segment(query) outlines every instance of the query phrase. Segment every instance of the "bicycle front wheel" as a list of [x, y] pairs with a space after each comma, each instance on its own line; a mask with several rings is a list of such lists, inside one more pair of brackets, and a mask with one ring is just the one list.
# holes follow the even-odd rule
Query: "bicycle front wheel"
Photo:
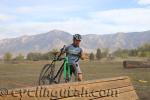
[[39, 85], [48, 85], [54, 83], [54, 70], [55, 66], [52, 62], [52, 64], [47, 64], [42, 68], [39, 78]]

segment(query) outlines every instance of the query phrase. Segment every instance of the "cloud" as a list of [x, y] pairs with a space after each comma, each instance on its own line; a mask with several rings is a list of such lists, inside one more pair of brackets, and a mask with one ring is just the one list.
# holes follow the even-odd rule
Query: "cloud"
[[75, 17], [71, 17], [62, 21], [54, 21], [40, 22], [36, 21], [32, 22], [18, 22], [7, 25], [0, 26], [0, 34], [3, 33], [8, 34], [10, 38], [12, 36], [30, 35], [40, 33], [44, 33], [54, 29], [58, 29], [63, 30], [69, 32], [73, 34], [75, 33], [86, 34], [106, 34], [120, 32], [128, 32], [143, 31], [150, 30], [150, 8], [131, 8], [129, 9], [117, 9], [101, 11], [91, 12], [86, 15], [87, 18]]
[[[134, 8], [130, 9], [118, 9], [110, 10], [106, 11], [96, 12], [90, 14], [92, 18], [98, 26], [98, 23], [105, 24], [107, 26], [111, 26], [110, 29], [116, 30], [121, 31], [138, 31], [149, 30], [150, 28], [150, 9], [148, 8]], [[109, 28], [108, 29], [109, 31]]]
[[138, 3], [142, 5], [149, 5], [150, 4], [150, 0], [138, 0]]
[[15, 17], [10, 15], [2, 14], [0, 14], [0, 22], [4, 22], [13, 20], [14, 18], [15, 20]]
[[27, 6], [17, 7], [16, 10], [17, 13], [46, 13], [59, 12], [64, 13], [65, 12], [78, 11], [84, 9], [83, 7], [75, 5], [69, 6], [56, 6], [52, 5], [54, 6], [44, 5], [36, 5], [32, 6]]

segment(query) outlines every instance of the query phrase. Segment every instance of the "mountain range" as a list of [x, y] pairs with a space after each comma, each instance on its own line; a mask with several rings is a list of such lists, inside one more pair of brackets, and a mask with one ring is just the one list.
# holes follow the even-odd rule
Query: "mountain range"
[[[19, 53], [26, 54], [30, 52], [45, 52], [49, 51], [53, 49], [59, 49], [64, 46], [62, 45], [67, 45], [72, 43], [72, 34], [69, 33], [64, 31], [58, 30], [51, 30], [50, 32], [35, 35], [27, 36], [20, 36], [22, 37], [4, 39], [0, 40], [0, 57], [1, 57], [5, 54], [3, 53], [9, 52], [13, 53], [15, 55]], [[111, 51], [113, 51], [119, 48], [126, 49], [131, 49], [136, 48], [146, 43], [150, 43], [150, 31], [146, 31], [142, 32], [137, 32], [123, 33], [123, 32], [112, 34], [108, 34], [102, 35], [92, 34], [82, 35], [81, 47], [82, 47], [85, 52], [95, 52], [97, 48], [101, 48], [102, 49], [107, 48]]]

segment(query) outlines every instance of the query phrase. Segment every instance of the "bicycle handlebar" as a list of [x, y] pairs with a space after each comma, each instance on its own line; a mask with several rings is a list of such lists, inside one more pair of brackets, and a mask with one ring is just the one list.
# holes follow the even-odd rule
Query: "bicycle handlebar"
[[[66, 46], [65, 44], [62, 49], [59, 51], [61, 51], [59, 55], [58, 56], [57, 55], [55, 56], [54, 59], [56, 61], [60, 61], [65, 58], [60, 58], [60, 57], [63, 53], [64, 50]], [[58, 57], [56, 58], [56, 56]]]
[[[66, 58], [60, 58], [63, 53], [64, 50], [66, 46], [65, 44], [62, 49], [61, 47], [60, 53], [57, 57], [57, 54], [54, 58], [54, 61], [60, 61]], [[80, 58], [81, 54], [75, 56], [79, 56]], [[75, 61], [76, 63], [79, 59], [79, 58]]]

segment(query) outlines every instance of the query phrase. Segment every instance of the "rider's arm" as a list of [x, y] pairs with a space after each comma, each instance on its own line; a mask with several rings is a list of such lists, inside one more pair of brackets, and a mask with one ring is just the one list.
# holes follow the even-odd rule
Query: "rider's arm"
[[81, 60], [84, 60], [83, 53], [81, 53], [81, 58], [80, 56]]
[[65, 52], [66, 54], [67, 48], [64, 44], [63, 48], [60, 49], [60, 54], [59, 52], [58, 58], [62, 56], [60, 55], [63, 55]]
[[62, 54], [66, 53], [66, 52], [68, 48], [68, 46], [67, 48], [64, 44], [63, 48], [60, 49], [62, 50], [60, 50]]
[[84, 51], [82, 50], [81, 49], [80, 58], [82, 60], [87, 60], [88, 58], [88, 56], [82, 52]]
[[80, 59], [83, 60], [84, 60], [83, 54], [83, 50], [81, 49], [80, 55]]

